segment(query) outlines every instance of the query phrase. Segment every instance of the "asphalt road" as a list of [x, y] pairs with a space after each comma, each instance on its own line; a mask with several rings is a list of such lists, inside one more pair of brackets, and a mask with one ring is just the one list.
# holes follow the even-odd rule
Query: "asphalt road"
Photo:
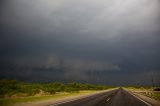
[[121, 88], [107, 92], [105, 92], [101, 94], [99, 94], [85, 98], [80, 99], [68, 102], [63, 103], [59, 103], [52, 105], [49, 106], [150, 106], [129, 93], [123, 89]]

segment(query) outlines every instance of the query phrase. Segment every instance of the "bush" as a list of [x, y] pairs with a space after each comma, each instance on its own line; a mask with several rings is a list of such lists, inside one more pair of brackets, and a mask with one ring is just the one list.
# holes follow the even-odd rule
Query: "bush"
[[18, 90], [19, 88], [20, 90], [20, 86], [19, 86], [17, 81], [15, 80], [0, 80], [0, 95], [11, 95], [17, 92]]
[[156, 87], [158, 88], [154, 88], [154, 91], [160, 91], [160, 87]]

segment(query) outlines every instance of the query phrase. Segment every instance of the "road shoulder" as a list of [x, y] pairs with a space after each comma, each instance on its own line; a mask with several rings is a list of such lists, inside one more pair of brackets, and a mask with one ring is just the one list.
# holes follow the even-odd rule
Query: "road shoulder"
[[143, 95], [130, 90], [126, 89], [124, 89], [139, 99], [143, 100], [141, 101], [147, 102], [146, 105], [147, 103], [150, 104], [152, 106], [160, 106], [160, 101], [153, 99], [149, 97]]

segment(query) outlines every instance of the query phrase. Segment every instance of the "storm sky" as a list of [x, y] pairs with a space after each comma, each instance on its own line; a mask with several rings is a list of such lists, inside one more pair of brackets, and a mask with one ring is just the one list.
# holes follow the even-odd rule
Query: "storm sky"
[[5, 78], [36, 82], [46, 82], [55, 81], [70, 82], [75, 81], [80, 82], [101, 84], [116, 85], [152, 85], [152, 77], [155, 84], [160, 84], [160, 8], [160, 0], [1, 0], [0, 3], [0, 77], [1, 79]]

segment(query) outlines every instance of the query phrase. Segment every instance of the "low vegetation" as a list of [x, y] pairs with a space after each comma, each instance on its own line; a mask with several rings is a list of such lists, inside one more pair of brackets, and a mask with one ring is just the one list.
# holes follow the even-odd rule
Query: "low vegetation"
[[147, 86], [141, 87], [143, 86], [134, 86], [130, 87], [125, 87], [133, 91], [138, 93], [149, 97], [157, 100], [160, 100], [160, 87], [156, 86], [158, 87]]
[[21, 82], [14, 80], [0, 80], [0, 96], [1, 98], [14, 97], [23, 97], [27, 96], [42, 95], [52, 95], [58, 92], [79, 92], [81, 90], [102, 90], [106, 89], [111, 88], [110, 86], [98, 85], [86, 84], [78, 83], [72, 82], [74, 83], [63, 83], [59, 82], [49, 83], [31, 83]]
[[91, 93], [98, 90], [104, 90], [109, 88], [113, 88], [112, 86], [96, 85], [90, 84], [74, 83], [76, 82], [68, 83], [57, 82], [49, 83], [33, 83], [21, 82], [14, 80], [0, 80], [0, 104], [1, 106], [12, 105], [16, 103], [20, 103], [33, 101], [42, 100], [53, 98], [68, 96], [73, 95], [77, 95], [87, 93]]
[[15, 104], [25, 104], [31, 102], [35, 102], [44, 101], [45, 103], [45, 100], [53, 100], [51, 101], [61, 99], [66, 97], [70, 97], [81, 96], [81, 95], [94, 93], [97, 91], [95, 90], [85, 90], [87, 91], [72, 92], [60, 92], [53, 95], [36, 96], [34, 96], [21, 97], [15, 98], [16, 97], [12, 98], [0, 98], [0, 106], [13, 106]]
[[138, 90], [153, 90], [153, 87], [151, 86], [126, 86], [125, 88], [131, 89], [135, 90], [133, 89]]

